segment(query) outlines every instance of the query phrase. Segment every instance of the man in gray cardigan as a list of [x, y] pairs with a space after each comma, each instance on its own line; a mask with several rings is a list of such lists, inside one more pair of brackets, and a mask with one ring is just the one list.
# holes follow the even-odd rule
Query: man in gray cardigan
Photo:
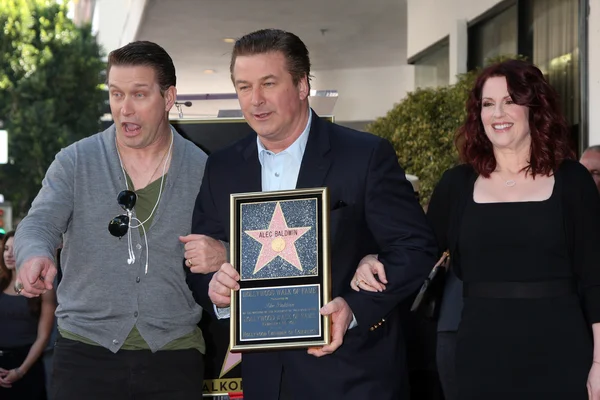
[[[169, 125], [168, 114], [176, 99], [174, 63], [164, 49], [152, 42], [133, 42], [109, 54], [107, 73], [111, 110], [115, 123], [105, 131], [79, 141], [59, 152], [48, 170], [41, 190], [33, 203], [28, 215], [18, 226], [15, 242], [18, 271], [17, 291], [28, 297], [38, 296], [51, 287], [56, 271], [53, 253], [63, 237], [64, 243], [61, 255], [62, 280], [58, 288], [57, 318], [60, 335], [55, 348], [52, 398], [56, 400], [105, 399], [199, 399], [202, 395], [204, 339], [197, 325], [203, 311], [195, 302], [185, 280], [183, 265], [184, 245], [178, 238], [190, 234], [192, 213], [202, 177], [207, 156], [196, 146], [182, 137]], [[216, 269], [226, 260], [223, 244], [211, 238], [196, 238], [205, 244], [203, 258], [217, 260]], [[193, 263], [202, 263], [201, 257], [196, 257]]]

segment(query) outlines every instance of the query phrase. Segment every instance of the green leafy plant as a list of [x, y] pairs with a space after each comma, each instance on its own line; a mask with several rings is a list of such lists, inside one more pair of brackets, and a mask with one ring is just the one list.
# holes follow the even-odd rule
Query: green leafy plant
[[[456, 165], [460, 161], [454, 143], [456, 132], [465, 119], [465, 104], [469, 93], [480, 70], [474, 70], [467, 73], [459, 75], [456, 84], [438, 88], [421, 88], [409, 93], [383, 117], [377, 119], [366, 128], [369, 132], [389, 140], [394, 147], [400, 163], [408, 174], [416, 175], [419, 179], [420, 200], [424, 206], [428, 203], [434, 188], [444, 171]], [[487, 65], [511, 58], [524, 58], [520, 56], [500, 56], [487, 60]]]
[[46, 171], [58, 151], [72, 143], [99, 130], [105, 95], [102, 89], [102, 72], [105, 67], [100, 49], [92, 33], [90, 26], [78, 27], [68, 18], [66, 6], [51, 0], [0, 0], [0, 113], [0, 118], [9, 134], [9, 163], [0, 167], [0, 191], [13, 205], [14, 215], [19, 218], [26, 213], [33, 199], [39, 190]]

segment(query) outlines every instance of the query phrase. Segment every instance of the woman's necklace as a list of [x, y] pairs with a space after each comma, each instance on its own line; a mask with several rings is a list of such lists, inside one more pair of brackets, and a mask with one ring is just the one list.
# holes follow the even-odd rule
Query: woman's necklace
[[504, 180], [504, 183], [506, 187], [514, 187], [516, 184], [516, 180], [514, 179], [506, 179], [503, 177], [502, 176], [499, 171], [496, 171], [501, 180]]

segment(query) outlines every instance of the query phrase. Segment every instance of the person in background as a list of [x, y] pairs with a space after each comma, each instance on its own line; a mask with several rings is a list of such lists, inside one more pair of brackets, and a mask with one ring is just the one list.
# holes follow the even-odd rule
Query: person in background
[[[559, 106], [558, 96], [537, 67], [524, 61], [510, 60], [487, 67], [478, 77], [467, 101], [467, 117], [457, 136], [456, 142], [463, 164], [446, 171], [434, 191], [428, 210], [441, 252], [448, 249], [452, 259], [452, 269], [463, 282], [463, 306], [455, 350], [455, 359], [447, 359], [444, 364], [456, 366], [456, 376], [450, 397], [463, 400], [498, 399], [524, 400], [541, 399], [600, 400], [600, 252], [600, 195], [588, 171], [576, 161], [568, 139], [568, 130]], [[454, 293], [443, 301], [459, 302], [461, 298]], [[364, 267], [356, 274], [362, 276], [370, 272]], [[454, 306], [450, 311], [460, 317]], [[444, 354], [452, 358], [454, 351]]]
[[49, 340], [54, 320], [56, 305], [54, 290], [48, 290], [40, 297], [28, 299], [17, 295], [14, 289], [17, 276], [13, 251], [14, 230], [6, 233], [1, 243], [2, 253], [0, 260], [0, 400], [46, 400], [45, 374], [42, 359], [42, 354]]
[[587, 148], [583, 153], [580, 159], [580, 163], [584, 165], [588, 170], [590, 172], [600, 193], [600, 145], [595, 145]]

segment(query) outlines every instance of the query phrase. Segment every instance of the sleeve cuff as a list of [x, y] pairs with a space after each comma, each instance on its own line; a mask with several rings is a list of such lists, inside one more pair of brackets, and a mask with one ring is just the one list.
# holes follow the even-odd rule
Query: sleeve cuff
[[352, 329], [356, 327], [358, 324], [355, 316], [353, 313], [352, 318], [352, 320], [348, 328], [348, 329]]
[[228, 307], [220, 308], [213, 304], [213, 308], [217, 317], [217, 319], [226, 319], [230, 318], [231, 314], [231, 312], [230, 307]]

